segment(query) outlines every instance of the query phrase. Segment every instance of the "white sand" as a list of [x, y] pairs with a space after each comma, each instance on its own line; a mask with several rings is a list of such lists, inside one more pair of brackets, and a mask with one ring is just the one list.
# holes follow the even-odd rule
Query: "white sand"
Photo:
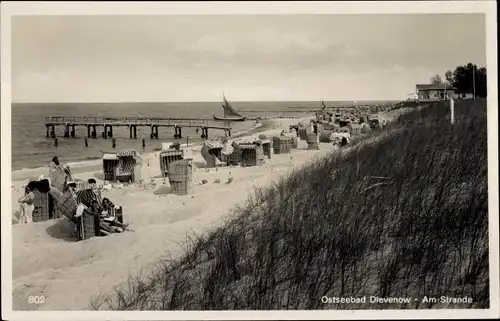
[[[291, 154], [272, 155], [263, 166], [249, 167], [229, 167], [209, 170], [197, 168], [194, 174], [195, 181], [209, 180], [207, 184], [194, 186], [193, 195], [184, 196], [165, 194], [169, 189], [168, 182], [164, 187], [159, 168], [158, 153], [144, 154], [143, 176], [145, 184], [104, 191], [103, 195], [124, 208], [124, 219], [134, 231], [77, 242], [72, 237], [72, 224], [65, 218], [27, 225], [13, 224], [13, 310], [89, 310], [90, 298], [102, 292], [111, 294], [114, 287], [127, 280], [128, 275], [137, 275], [142, 269], [146, 271], [161, 258], [169, 254], [177, 258], [183, 253], [180, 244], [186, 240], [186, 234], [191, 233], [201, 234], [220, 224], [233, 206], [244, 201], [255, 186], [267, 186], [275, 179], [316, 156], [323, 155], [335, 148], [330, 144], [320, 144], [319, 151], [307, 151], [305, 142], [299, 141], [299, 149], [294, 149]], [[18, 200], [28, 179], [39, 176], [41, 171], [24, 170], [13, 174], [12, 194], [13, 206], [13, 221], [17, 221]], [[77, 168], [73, 168], [76, 178], [86, 179], [92, 177], [101, 178], [101, 161], [83, 163]], [[45, 302], [39, 305], [27, 303], [30, 295], [44, 295]], [[297, 124], [297, 119], [284, 119], [279, 122], [284, 130], [291, 124]], [[203, 163], [199, 147], [193, 148], [194, 161]], [[279, 135], [280, 127], [251, 136], [256, 137], [260, 134]], [[230, 184], [224, 184], [230, 176], [234, 179]], [[219, 185], [213, 182], [220, 178]], [[148, 184], [152, 180], [156, 186]]]

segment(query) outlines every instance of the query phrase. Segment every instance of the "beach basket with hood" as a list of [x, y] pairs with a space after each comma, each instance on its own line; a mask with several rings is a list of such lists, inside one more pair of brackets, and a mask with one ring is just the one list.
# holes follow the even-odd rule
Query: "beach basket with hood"
[[245, 167], [246, 166], [255, 166], [264, 164], [265, 162], [263, 149], [261, 140], [254, 143], [247, 142], [239, 145], [241, 152], [241, 166]]
[[[50, 197], [48, 193], [49, 188], [50, 188], [48, 180], [41, 181], [35, 181], [31, 182], [28, 185], [32, 191], [35, 197], [33, 203], [34, 209], [32, 215], [33, 222], [38, 222], [45, 221], [50, 219]], [[42, 181], [45, 186], [42, 187]]]
[[33, 203], [34, 207], [33, 216], [33, 222], [37, 222], [44, 221], [54, 218], [58, 218], [58, 212], [54, 205], [56, 203], [51, 194], [51, 190], [56, 194], [60, 193], [55, 187], [50, 185], [49, 179], [42, 178], [42, 179], [30, 181], [28, 187], [31, 189], [35, 196]]
[[274, 154], [278, 154], [289, 153], [291, 149], [292, 145], [292, 137], [288, 136], [274, 136], [273, 139], [273, 150]]
[[188, 195], [192, 193], [192, 176], [193, 172], [192, 161], [191, 159], [185, 159], [179, 160], [170, 163], [168, 175], [170, 185], [172, 189], [172, 193], [179, 195]]
[[271, 159], [272, 151], [271, 145], [271, 141], [269, 139], [265, 139], [263, 140], [262, 141], [262, 146], [264, 155], [268, 157], [268, 159]]
[[203, 145], [201, 150], [201, 154], [206, 162], [207, 166], [205, 167], [210, 168], [216, 167], [222, 165], [222, 160], [221, 162], [222, 154], [222, 150], [224, 149], [224, 145], [220, 142], [215, 140], [207, 140], [209, 141], [205, 141]]
[[103, 177], [104, 181], [114, 182], [116, 179], [115, 175], [117, 167], [118, 167], [119, 163], [119, 161], [116, 153], [103, 153], [102, 159], [103, 163]]
[[142, 160], [137, 151], [132, 149], [125, 149], [117, 152], [117, 157], [119, 161], [116, 171], [116, 180], [123, 182], [129, 182], [129, 181], [133, 183], [138, 182], [141, 178]]
[[184, 157], [184, 151], [183, 149], [179, 149], [171, 148], [172, 149], [162, 150], [159, 155], [160, 166], [162, 177], [167, 177], [168, 175], [169, 168], [169, 164], [173, 162], [178, 160], [182, 160]]
[[[78, 220], [77, 224], [78, 230], [78, 234], [77, 236], [79, 240], [84, 240], [90, 238], [94, 236], [102, 236], [101, 230], [99, 213], [93, 213], [89, 210], [84, 210], [82, 216]], [[98, 204], [99, 208], [102, 208], [102, 196], [94, 191], [95, 190], [89, 188], [77, 191], [75, 196], [77, 204], [83, 204], [90, 209], [95, 201]]]

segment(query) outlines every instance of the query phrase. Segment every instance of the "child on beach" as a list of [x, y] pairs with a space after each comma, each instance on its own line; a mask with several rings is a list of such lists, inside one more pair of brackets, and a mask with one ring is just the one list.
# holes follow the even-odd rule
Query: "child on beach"
[[33, 203], [35, 198], [35, 196], [30, 187], [26, 186], [25, 190], [25, 194], [19, 199], [21, 213], [20, 216], [19, 223], [23, 224], [32, 223], [33, 221], [33, 213], [34, 207]]

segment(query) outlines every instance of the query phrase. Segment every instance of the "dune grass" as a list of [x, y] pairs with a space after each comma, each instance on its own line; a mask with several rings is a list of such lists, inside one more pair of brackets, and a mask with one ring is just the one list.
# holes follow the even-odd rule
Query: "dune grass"
[[[92, 299], [93, 309], [133, 310], [326, 309], [473, 308], [489, 308], [488, 229], [486, 101], [482, 100], [455, 102], [456, 123], [451, 125], [449, 119], [449, 104], [440, 103], [405, 114], [382, 130], [373, 132], [350, 148], [337, 152], [301, 168], [267, 188], [256, 190], [247, 203], [235, 209], [225, 225], [204, 236], [188, 240], [182, 259], [162, 262], [150, 276], [132, 278], [112, 294]], [[472, 297], [473, 304], [425, 303], [413, 300], [407, 304], [323, 304], [321, 297], [355, 297], [368, 296], [421, 298], [425, 296], [438, 298], [445, 295], [452, 297]]]

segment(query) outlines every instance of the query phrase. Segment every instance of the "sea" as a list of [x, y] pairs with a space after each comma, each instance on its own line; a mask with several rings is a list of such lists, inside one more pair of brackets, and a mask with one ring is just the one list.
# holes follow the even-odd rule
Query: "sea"
[[[113, 134], [116, 139], [116, 149], [112, 149], [112, 140], [100, 138], [88, 139], [88, 147], [85, 147], [84, 138], [87, 133], [86, 128], [82, 126], [76, 126], [76, 137], [63, 138], [64, 130], [63, 126], [56, 126], [56, 134], [58, 138], [58, 147], [54, 143], [54, 138], [46, 138], [45, 118], [49, 116], [88, 117], [157, 117], [213, 119], [213, 115], [223, 116], [223, 110], [220, 102], [200, 102], [126, 103], [12, 103], [12, 170], [16, 170], [46, 166], [54, 156], [58, 156], [62, 163], [75, 162], [82, 162], [101, 158], [103, 153], [123, 149], [135, 149], [139, 152], [149, 152], [161, 149], [161, 142], [175, 142], [173, 128], [159, 128], [159, 139], [150, 139], [150, 129], [145, 127], [137, 127], [137, 140], [129, 139], [129, 132], [127, 127], [113, 127]], [[250, 118], [261, 117], [301, 117], [320, 108], [322, 104], [317, 101], [303, 102], [274, 102], [230, 102], [234, 109], [243, 115]], [[392, 101], [324, 101], [325, 105], [329, 107], [388, 103]], [[194, 143], [201, 142], [201, 130], [197, 133], [195, 128], [183, 128], [183, 138], [178, 142], [185, 143]], [[256, 120], [249, 120], [244, 122], [231, 122], [232, 134], [244, 132], [254, 129], [256, 124]], [[209, 136], [214, 137], [224, 135], [224, 131], [210, 130]], [[146, 138], [146, 147], [142, 149], [142, 137]], [[103, 129], [98, 128], [98, 137]]]

